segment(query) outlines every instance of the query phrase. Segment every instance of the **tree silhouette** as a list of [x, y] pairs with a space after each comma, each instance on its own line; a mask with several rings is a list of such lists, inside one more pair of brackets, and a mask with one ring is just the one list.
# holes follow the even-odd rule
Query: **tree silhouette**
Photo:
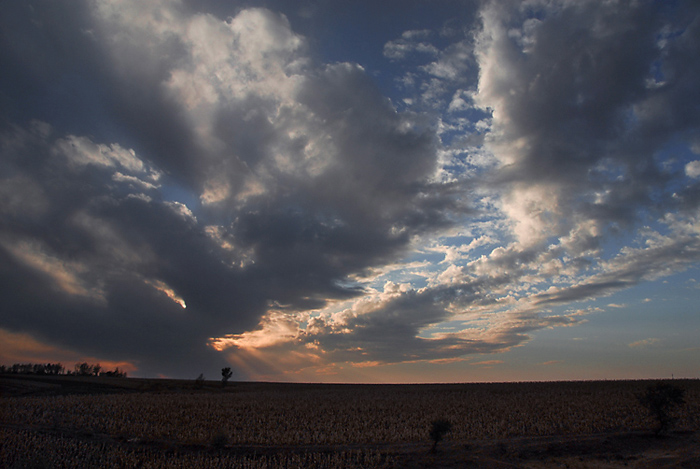
[[222, 375], [222, 386], [226, 387], [227, 382], [232, 376], [232, 372], [230, 367], [225, 367], [224, 369], [223, 367], [221, 371]]
[[445, 434], [451, 431], [452, 427], [451, 423], [447, 420], [443, 419], [439, 419], [431, 422], [431, 429], [429, 434], [431, 439], [433, 440], [433, 445], [431, 449], [431, 453], [435, 453], [437, 450], [437, 446], [438, 442], [442, 440]]
[[93, 367], [86, 362], [81, 362], [83, 363], [76, 363], [75, 368], [75, 374], [79, 376], [91, 376], [93, 373]]
[[204, 385], [205, 379], [205, 377], [203, 373], [199, 373], [201, 374], [196, 378], [195, 383], [195, 385], [197, 389], [201, 389]]

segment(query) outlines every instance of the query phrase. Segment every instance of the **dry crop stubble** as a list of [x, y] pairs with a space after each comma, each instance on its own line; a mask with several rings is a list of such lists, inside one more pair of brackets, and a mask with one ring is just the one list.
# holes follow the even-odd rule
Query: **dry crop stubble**
[[[209, 448], [215, 438], [224, 436], [227, 449], [245, 446], [306, 448], [309, 455], [319, 446], [337, 447], [328, 450], [337, 457], [346, 448], [353, 449], [343, 458], [347, 466], [358, 458], [375, 457], [370, 453], [359, 456], [356, 452], [361, 446], [426, 443], [431, 421], [448, 417], [453, 428], [445, 440], [457, 442], [552, 435], [581, 435], [603, 432], [635, 431], [653, 428], [654, 423], [634, 396], [649, 385], [649, 381], [436, 385], [270, 385], [232, 382], [225, 391], [138, 393], [36, 397], [18, 397], [3, 399], [3, 424], [15, 427], [9, 440], [41, 447], [41, 435], [34, 433], [25, 442], [16, 429], [53, 429], [52, 438], [63, 433], [103, 436], [114, 441], [159, 441], [166, 445], [198, 445]], [[686, 404], [678, 413], [677, 430], [697, 431], [700, 423], [700, 381], [675, 380], [686, 390]], [[327, 453], [319, 453], [315, 458], [330, 464]], [[123, 457], [137, 457], [130, 448]]]
[[[425, 386], [328, 386], [295, 390], [278, 389], [216, 393], [145, 393], [102, 395], [76, 395], [34, 398], [15, 398], [6, 402], [7, 419], [13, 423], [85, 430], [108, 435], [171, 440], [182, 443], [205, 444], [216, 434], [226, 434], [229, 444], [290, 445], [388, 443], [422, 441], [432, 420], [449, 416], [453, 423], [452, 439], [460, 440], [565, 434], [585, 434], [605, 431], [649, 428], [649, 416], [635, 399], [635, 393], [644, 388], [644, 382], [578, 383], [543, 383]], [[698, 408], [697, 385], [687, 390], [687, 408], [680, 414], [679, 428], [693, 427]]]

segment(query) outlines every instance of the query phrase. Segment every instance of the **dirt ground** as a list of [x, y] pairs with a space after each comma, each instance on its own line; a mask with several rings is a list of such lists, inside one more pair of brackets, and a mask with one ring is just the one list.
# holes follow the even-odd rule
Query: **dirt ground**
[[573, 468], [646, 468], [652, 467], [685, 468], [700, 468], [700, 435], [696, 432], [678, 432], [659, 437], [639, 432], [589, 435], [572, 437], [558, 436], [531, 438], [515, 438], [490, 441], [446, 442], [436, 454], [430, 454], [428, 444], [419, 451], [395, 454], [394, 458], [400, 462], [401, 467], [412, 468], [461, 468], [478, 467], [501, 468], [548, 468], [552, 467]]

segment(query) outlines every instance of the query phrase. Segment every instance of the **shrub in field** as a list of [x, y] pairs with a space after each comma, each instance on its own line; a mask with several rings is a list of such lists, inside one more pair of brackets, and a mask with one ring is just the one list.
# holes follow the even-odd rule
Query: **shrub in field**
[[232, 376], [232, 372], [230, 367], [225, 367], [224, 369], [223, 367], [221, 371], [222, 375], [222, 386], [226, 387], [227, 382]]
[[637, 398], [642, 405], [647, 408], [650, 413], [657, 421], [658, 425], [654, 432], [657, 436], [667, 431], [674, 424], [676, 419], [670, 413], [674, 407], [684, 404], [684, 390], [678, 387], [668, 383], [658, 383], [655, 385], [649, 386], [643, 394], [637, 395]]
[[439, 419], [431, 422], [431, 428], [429, 436], [433, 441], [433, 445], [431, 449], [432, 454], [436, 452], [438, 442], [442, 440], [445, 434], [451, 431], [452, 427], [451, 423], [447, 420], [443, 419]]
[[201, 374], [196, 378], [195, 383], [195, 387], [199, 389], [201, 389], [203, 386], [205, 381], [205, 377], [203, 373], [199, 373]]
[[225, 433], [221, 432], [220, 432], [213, 437], [211, 441], [211, 446], [215, 449], [223, 449], [228, 443], [228, 438]]

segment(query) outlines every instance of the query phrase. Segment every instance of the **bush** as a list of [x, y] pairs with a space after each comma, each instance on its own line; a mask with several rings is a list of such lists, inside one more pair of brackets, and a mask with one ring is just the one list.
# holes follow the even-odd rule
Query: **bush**
[[451, 431], [452, 427], [451, 423], [448, 420], [442, 419], [431, 422], [431, 429], [429, 434], [431, 439], [433, 440], [433, 445], [430, 452], [436, 452], [438, 442], [442, 440], [445, 434]]
[[658, 425], [654, 432], [657, 436], [663, 434], [672, 427], [676, 420], [670, 413], [674, 407], [684, 404], [684, 390], [672, 384], [661, 382], [647, 388], [644, 394], [637, 395], [637, 398], [642, 405], [647, 408], [650, 413], [657, 421]]
[[224, 448], [228, 443], [228, 437], [223, 433], [218, 433], [212, 438], [211, 443], [212, 448], [219, 450]]

